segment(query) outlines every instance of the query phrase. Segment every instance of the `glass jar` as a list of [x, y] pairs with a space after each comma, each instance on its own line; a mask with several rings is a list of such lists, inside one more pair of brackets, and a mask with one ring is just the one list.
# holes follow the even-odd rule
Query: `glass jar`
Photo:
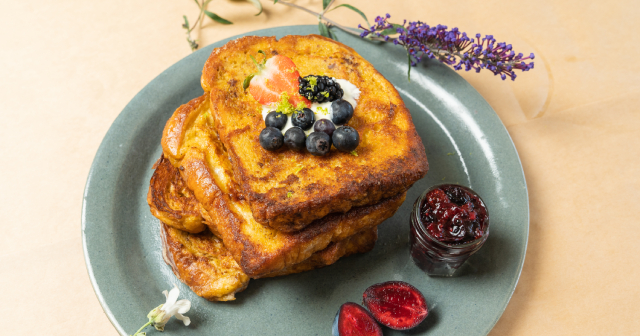
[[[427, 190], [415, 201], [412, 213], [410, 219], [410, 246], [412, 258], [416, 265], [424, 271], [430, 276], [453, 276], [456, 271], [468, 258], [482, 247], [489, 235], [489, 224], [488, 211], [482, 236], [472, 241], [458, 244], [447, 243], [440, 241], [429, 233], [421, 219], [421, 212], [422, 204], [425, 198], [430, 191], [446, 186], [450, 186], [451, 184], [432, 186]], [[461, 188], [482, 200], [473, 190], [463, 186], [453, 185]], [[486, 208], [483, 201], [482, 205]]]

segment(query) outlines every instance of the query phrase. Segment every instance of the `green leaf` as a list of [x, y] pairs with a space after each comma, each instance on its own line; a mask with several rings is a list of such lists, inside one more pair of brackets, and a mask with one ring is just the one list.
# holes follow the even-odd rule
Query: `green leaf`
[[188, 30], [189, 28], [189, 23], [187, 18], [186, 15], [183, 15], [184, 21], [183, 28]]
[[331, 38], [329, 34], [329, 32], [327, 26], [321, 21], [319, 21], [318, 25], [320, 34], [325, 37]]
[[256, 16], [260, 15], [263, 11], [263, 8], [261, 2], [258, 0], [244, 0], [250, 3], [260, 11], [256, 14], [254, 15]]
[[347, 4], [343, 4], [338, 6], [337, 6], [330, 10], [338, 9], [337, 8], [341, 7], [345, 7], [350, 9], [354, 11], [364, 18], [369, 28], [371, 26], [365, 14], [361, 11], [355, 7], [351, 5]]
[[404, 26], [399, 24], [392, 24], [393, 27], [388, 29], [386, 29], [381, 32], [379, 32], [383, 35], [393, 35], [397, 33], [397, 28], [404, 28]]
[[252, 79], [255, 75], [256, 74], [251, 74], [244, 79], [243, 84], [243, 90], [246, 90], [249, 86]]
[[329, 4], [330, 4], [331, 0], [323, 0], [323, 9], [326, 9]]
[[204, 13], [213, 20], [219, 23], [224, 24], [233, 24], [232, 22], [225, 19], [219, 16], [218, 15], [207, 10], [205, 10]]
[[279, 0], [274, 0], [274, 4], [276, 4], [278, 1]]
[[331, 28], [333, 27], [328, 27], [328, 32], [330, 36], [330, 38], [336, 41], [338, 41], [337, 37], [333, 32]]

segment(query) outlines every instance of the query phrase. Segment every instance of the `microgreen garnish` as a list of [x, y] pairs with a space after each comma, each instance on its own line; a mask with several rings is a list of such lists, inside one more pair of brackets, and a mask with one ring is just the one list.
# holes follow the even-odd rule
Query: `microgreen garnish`
[[291, 198], [293, 194], [292, 192], [288, 192], [286, 197], [289, 198]]
[[296, 110], [296, 109], [289, 101], [289, 94], [285, 92], [282, 92], [280, 96], [280, 100], [277, 104], [275, 111], [278, 112], [288, 115], [289, 115], [293, 114]]
[[307, 79], [309, 82], [311, 90], [317, 85], [317, 77], [313, 76], [308, 76]]
[[299, 173], [299, 172], [305, 167], [301, 166], [295, 170], [294, 173], [295, 174]]
[[351, 155], [358, 156], [358, 152], [357, 154], [356, 150], [354, 150], [350, 152]]

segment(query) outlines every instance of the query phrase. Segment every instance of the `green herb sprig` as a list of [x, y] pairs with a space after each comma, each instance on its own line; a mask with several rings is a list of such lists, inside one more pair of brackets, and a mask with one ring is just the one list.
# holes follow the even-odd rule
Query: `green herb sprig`
[[[347, 27], [343, 26], [332, 20], [327, 18], [325, 14], [333, 10], [343, 7], [351, 10], [359, 14], [366, 21], [368, 26], [370, 26], [369, 22], [366, 16], [362, 11], [351, 5], [347, 4], [343, 4], [333, 7], [335, 0], [323, 0], [323, 11], [319, 13], [313, 11], [293, 3], [279, 0], [274, 0], [274, 4], [280, 4], [302, 10], [317, 17], [318, 19], [318, 26], [320, 35], [337, 40], [337, 38], [331, 29], [334, 27], [338, 28], [348, 33], [358, 36], [358, 34]], [[185, 14], [183, 16], [184, 22], [182, 27], [186, 30], [187, 40], [192, 51], [196, 51], [199, 47], [198, 40], [191, 36], [192, 31], [200, 24], [201, 26], [205, 15], [214, 21], [226, 25], [233, 24], [233, 22], [223, 18], [219, 15], [208, 10], [207, 7], [212, 0], [194, 0], [200, 11], [195, 22], [191, 26]], [[248, 2], [258, 9], [258, 13], [255, 16], [259, 15], [264, 11], [260, 0], [234, 0], [237, 1], [244, 1]]]
[[337, 40], [337, 36], [332, 31], [333, 26], [343, 31], [356, 36], [360, 35], [349, 28], [339, 24], [336, 22], [326, 17], [325, 14], [341, 7], [349, 9], [357, 13], [370, 25], [366, 16], [362, 11], [351, 5], [347, 4], [342, 4], [331, 8], [336, 0], [323, 0], [323, 11], [319, 13], [313, 11], [306, 8], [290, 2], [279, 0], [274, 0], [274, 4], [280, 4], [301, 10], [317, 17], [318, 19], [318, 26], [320, 35], [336, 40]]
[[[196, 39], [193, 39], [191, 35], [192, 31], [197, 27], [199, 23], [202, 24], [205, 15], [212, 19], [212, 20], [221, 24], [228, 25], [233, 24], [233, 22], [223, 18], [217, 14], [207, 10], [207, 6], [213, 0], [194, 0], [198, 7], [200, 11], [196, 20], [192, 25], [190, 25], [187, 16], [183, 15], [184, 22], [181, 27], [186, 30], [187, 40], [192, 51], [198, 50], [199, 45]], [[250, 3], [260, 11], [256, 14], [256, 16], [261, 14], [263, 10], [262, 5], [259, 0], [239, 0], [241, 1], [245, 1]]]
[[[274, 4], [280, 4], [301, 10], [317, 17], [319, 33], [323, 36], [337, 40], [337, 36], [333, 33], [332, 28], [337, 28], [345, 32], [367, 40], [392, 43], [404, 47], [407, 52], [407, 77], [409, 81], [411, 68], [417, 65], [423, 57], [435, 59], [451, 67], [455, 70], [462, 70], [479, 72], [483, 69], [487, 69], [504, 80], [508, 77], [515, 81], [516, 75], [514, 70], [528, 71], [534, 68], [534, 53], [527, 56], [521, 53], [516, 54], [512, 49], [512, 45], [502, 42], [498, 43], [492, 34], [484, 37], [477, 33], [474, 38], [456, 28], [449, 29], [445, 25], [430, 26], [421, 21], [409, 22], [405, 20], [403, 24], [389, 22], [390, 15], [378, 16], [375, 20], [375, 24], [371, 25], [364, 13], [352, 5], [344, 4], [333, 7], [335, 0], [322, 0], [323, 10], [319, 13], [293, 3], [281, 0], [274, 0]], [[359, 14], [367, 22], [367, 27], [359, 26], [361, 33], [341, 25], [325, 16], [329, 12], [341, 7], [347, 8]], [[201, 12], [196, 23], [205, 15], [220, 23], [227, 24], [232, 23], [204, 9], [211, 0], [194, 0], [198, 5]], [[183, 26], [187, 31], [187, 39], [193, 51], [199, 46], [191, 37], [189, 33], [193, 30], [184, 15], [185, 22]], [[263, 11], [259, 0], [239, 0], [250, 2], [260, 9], [258, 15]]]

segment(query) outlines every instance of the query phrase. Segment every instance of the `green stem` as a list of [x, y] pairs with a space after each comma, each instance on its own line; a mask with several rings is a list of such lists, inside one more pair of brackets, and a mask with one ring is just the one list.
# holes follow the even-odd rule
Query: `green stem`
[[335, 1], [336, 0], [331, 0], [331, 1], [327, 6], [322, 12], [321, 14], [324, 15], [331, 7]]
[[152, 324], [152, 321], [147, 322], [145, 325], [143, 325], [135, 334], [134, 332], [133, 336], [139, 335], [137, 334], [139, 333], [148, 326]]
[[[334, 21], [324, 16], [324, 10], [323, 13], [318, 13], [310, 10], [304, 7], [291, 3], [284, 1], [278, 1], [277, 4], [281, 4], [301, 10], [320, 18], [330, 24], [340, 29], [349, 34], [360, 37], [359, 34], [346, 27], [341, 25]], [[384, 39], [370, 38], [373, 40], [384, 41]], [[331, 7], [328, 5], [327, 9]]]
[[201, 28], [204, 20], [204, 16], [207, 5], [213, 0], [202, 0], [202, 3], [199, 2], [199, 0], [194, 0], [198, 7], [199, 7], [200, 11], [195, 22], [191, 26], [186, 28], [187, 30], [187, 40], [192, 48], [192, 52], [196, 50], [198, 46], [195, 39], [194, 41], [191, 37], [191, 32], [197, 27]]
[[203, 1], [202, 5], [196, 0], [195, 1], [198, 6], [200, 10], [200, 12], [196, 20], [192, 25], [188, 31], [188, 33], [192, 33], [190, 32], [197, 26], [201, 19], [203, 15], [204, 11], [205, 4], [204, 0]]

